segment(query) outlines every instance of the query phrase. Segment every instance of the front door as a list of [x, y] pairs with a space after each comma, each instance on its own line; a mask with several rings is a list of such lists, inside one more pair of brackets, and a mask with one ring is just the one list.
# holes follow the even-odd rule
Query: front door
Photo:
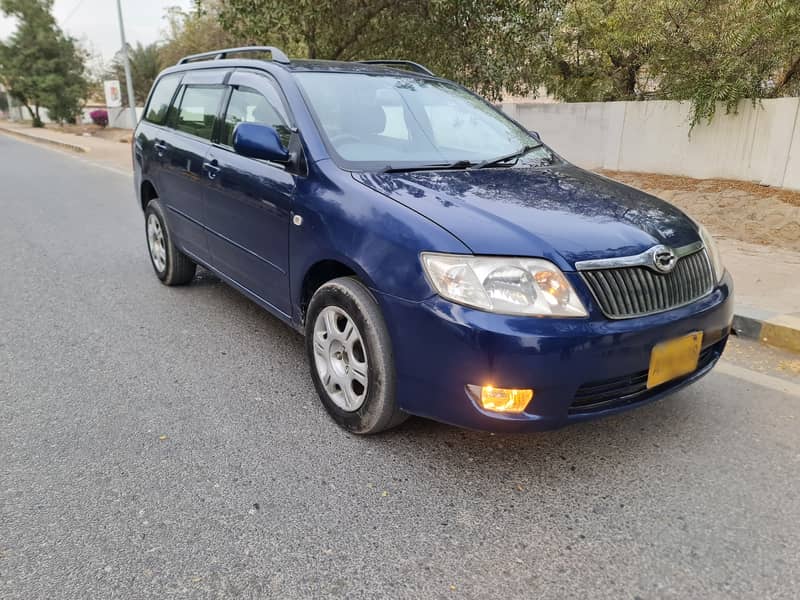
[[275, 127], [288, 147], [291, 129], [277, 86], [268, 76], [245, 72], [234, 72], [229, 81], [231, 87], [230, 96], [222, 121], [219, 139], [207, 156], [207, 161], [214, 174], [208, 193], [207, 216], [209, 247], [214, 265], [237, 283], [285, 315], [290, 315], [290, 300], [288, 264], [288, 241], [295, 176], [283, 165], [236, 155], [232, 147], [233, 131], [239, 122], [259, 122]]

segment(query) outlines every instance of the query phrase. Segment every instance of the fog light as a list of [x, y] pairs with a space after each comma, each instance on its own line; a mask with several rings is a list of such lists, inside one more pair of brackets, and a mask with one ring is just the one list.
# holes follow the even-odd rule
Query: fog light
[[525, 409], [533, 397], [533, 390], [529, 389], [512, 389], [498, 388], [491, 386], [484, 386], [468, 385], [467, 387], [472, 396], [476, 399], [482, 408], [490, 411], [508, 413], [520, 413]]

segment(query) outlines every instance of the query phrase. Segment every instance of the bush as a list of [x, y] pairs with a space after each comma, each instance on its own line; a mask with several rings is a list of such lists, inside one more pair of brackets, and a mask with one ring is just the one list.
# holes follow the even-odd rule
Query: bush
[[89, 115], [93, 123], [97, 125], [102, 127], [106, 127], [109, 121], [108, 116], [108, 112], [102, 108], [97, 110], [93, 111]]

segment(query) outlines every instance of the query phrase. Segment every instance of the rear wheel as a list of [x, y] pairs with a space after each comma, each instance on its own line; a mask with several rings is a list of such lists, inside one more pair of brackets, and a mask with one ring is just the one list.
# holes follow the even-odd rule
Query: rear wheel
[[149, 253], [152, 265], [157, 276], [165, 285], [174, 286], [187, 284], [193, 279], [196, 269], [196, 264], [188, 257], [175, 247], [172, 241], [172, 236], [166, 224], [163, 209], [158, 199], [153, 199], [148, 204], [145, 210], [145, 226]]
[[315, 387], [326, 410], [339, 425], [351, 432], [361, 434], [377, 433], [400, 424], [408, 417], [397, 408], [395, 393], [395, 374], [389, 334], [377, 303], [364, 285], [353, 277], [334, 279], [320, 287], [312, 297], [306, 317], [306, 348]]

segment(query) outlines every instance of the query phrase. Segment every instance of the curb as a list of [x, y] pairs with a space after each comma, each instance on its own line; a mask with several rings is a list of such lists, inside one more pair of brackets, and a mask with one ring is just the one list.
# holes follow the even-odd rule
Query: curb
[[737, 307], [733, 322], [733, 331], [737, 336], [757, 340], [761, 343], [793, 352], [800, 353], [800, 314], [781, 314], [750, 307]]
[[0, 126], [0, 132], [13, 136], [16, 136], [33, 142], [56, 146], [78, 153], [89, 153], [89, 148], [80, 145], [53, 139], [42, 137], [16, 129], [8, 128]]

